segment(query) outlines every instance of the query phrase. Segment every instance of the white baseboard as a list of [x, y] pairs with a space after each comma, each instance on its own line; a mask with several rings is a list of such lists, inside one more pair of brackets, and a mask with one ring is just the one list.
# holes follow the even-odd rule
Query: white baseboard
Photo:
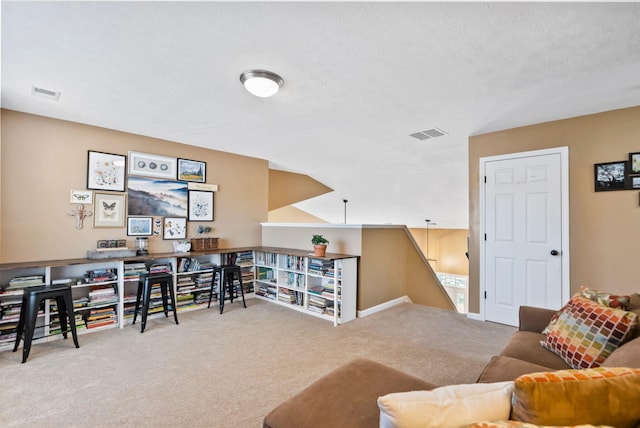
[[466, 317], [473, 320], [484, 321], [485, 321], [483, 317], [482, 317], [480, 313], [471, 313], [469, 311], [466, 315], [468, 316]]
[[365, 317], [371, 315], [375, 313], [389, 308], [402, 303], [412, 303], [411, 299], [406, 295], [386, 302], [364, 310], [356, 312], [358, 317]]

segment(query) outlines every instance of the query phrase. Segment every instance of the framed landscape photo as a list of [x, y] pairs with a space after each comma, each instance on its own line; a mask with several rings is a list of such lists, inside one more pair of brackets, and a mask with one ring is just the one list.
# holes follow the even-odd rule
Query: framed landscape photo
[[163, 235], [163, 239], [167, 240], [180, 239], [186, 239], [187, 218], [183, 217], [164, 217]]
[[628, 161], [618, 161], [616, 162], [600, 163], [594, 165], [595, 183], [595, 192], [602, 191], [625, 190], [627, 187], [627, 175]]
[[640, 175], [640, 153], [629, 153], [629, 174], [636, 174]]
[[129, 151], [129, 167], [128, 172], [130, 175], [134, 175], [161, 178], [169, 180], [176, 180], [177, 162], [177, 158], [168, 157], [152, 154]]
[[196, 191], [190, 190], [188, 193], [188, 221], [214, 221], [214, 192], [204, 191]]
[[152, 236], [152, 224], [153, 220], [152, 217], [128, 217], [127, 222], [127, 236]]
[[192, 160], [179, 158], [178, 161], [178, 173], [177, 178], [178, 180], [196, 182], [205, 183], [206, 179], [206, 162]]
[[128, 216], [153, 216], [186, 217], [188, 206], [188, 193], [187, 182], [172, 180], [163, 180], [152, 178], [129, 176], [127, 181], [128, 189]]
[[126, 198], [125, 194], [106, 193], [96, 192], [94, 194], [94, 214], [93, 216], [95, 228], [120, 228], [124, 227], [124, 221], [126, 208], [125, 205]]
[[88, 151], [87, 178], [87, 189], [121, 192], [125, 191], [126, 156], [122, 155], [92, 151]]

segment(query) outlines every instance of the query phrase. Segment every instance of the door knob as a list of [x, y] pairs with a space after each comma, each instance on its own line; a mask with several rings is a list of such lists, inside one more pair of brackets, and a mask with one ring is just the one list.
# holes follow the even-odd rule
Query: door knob
[[556, 256], [560, 254], [558, 250], [551, 250], [550, 254], [553, 256]]

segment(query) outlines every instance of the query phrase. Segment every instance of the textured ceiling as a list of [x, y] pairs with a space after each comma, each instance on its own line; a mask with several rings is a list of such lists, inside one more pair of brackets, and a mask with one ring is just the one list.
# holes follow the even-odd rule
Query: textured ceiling
[[[266, 159], [272, 167], [307, 174], [336, 191], [295, 205], [299, 208], [338, 224], [344, 221], [344, 199], [348, 199], [347, 223], [392, 223], [424, 228], [427, 217], [442, 227], [468, 228], [468, 137], [480, 133], [631, 106], [640, 105], [640, 3], [549, 3], [243, 2], [2, 2], [2, 107]], [[259, 99], [245, 92], [239, 81], [240, 72], [253, 68], [270, 69], [285, 78], [284, 88], [273, 98]], [[407, 135], [436, 126], [450, 135], [422, 142]], [[63, 93], [58, 103], [29, 95], [33, 85]]]

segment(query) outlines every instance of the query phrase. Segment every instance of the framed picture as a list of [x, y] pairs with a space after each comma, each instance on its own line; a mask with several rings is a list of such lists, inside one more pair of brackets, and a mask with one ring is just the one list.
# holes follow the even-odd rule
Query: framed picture
[[630, 179], [630, 187], [633, 189], [640, 189], [640, 175], [638, 176], [631, 176]]
[[186, 239], [187, 218], [183, 217], [165, 217], [164, 220], [163, 235], [163, 239], [167, 240], [178, 239]]
[[627, 169], [628, 163], [627, 161], [619, 161], [613, 162], [594, 164], [595, 184], [595, 192], [602, 191], [625, 190], [626, 188]]
[[214, 192], [202, 191], [188, 191], [188, 221], [214, 221]]
[[152, 217], [127, 217], [127, 236], [152, 236]]
[[87, 178], [87, 189], [122, 192], [125, 191], [126, 156], [122, 155], [106, 153], [94, 151], [88, 151]]
[[640, 153], [629, 153], [629, 174], [640, 174]]
[[195, 182], [205, 183], [206, 179], [206, 162], [197, 161], [193, 160], [178, 158], [178, 170], [177, 179], [179, 180]]
[[129, 151], [129, 165], [128, 174], [133, 175], [144, 176], [162, 178], [172, 180], [176, 180], [177, 163], [177, 159], [173, 158], [151, 154]]
[[162, 180], [150, 178], [129, 176], [127, 181], [128, 185], [128, 216], [153, 216], [186, 217], [188, 213], [188, 196], [187, 183], [182, 181], [168, 180]]
[[89, 190], [71, 190], [70, 203], [89, 204], [93, 204], [93, 192]]
[[124, 227], [124, 221], [126, 208], [125, 203], [126, 198], [125, 194], [106, 193], [94, 192], [94, 213], [93, 217], [94, 221], [94, 227], [99, 228], [120, 228]]

